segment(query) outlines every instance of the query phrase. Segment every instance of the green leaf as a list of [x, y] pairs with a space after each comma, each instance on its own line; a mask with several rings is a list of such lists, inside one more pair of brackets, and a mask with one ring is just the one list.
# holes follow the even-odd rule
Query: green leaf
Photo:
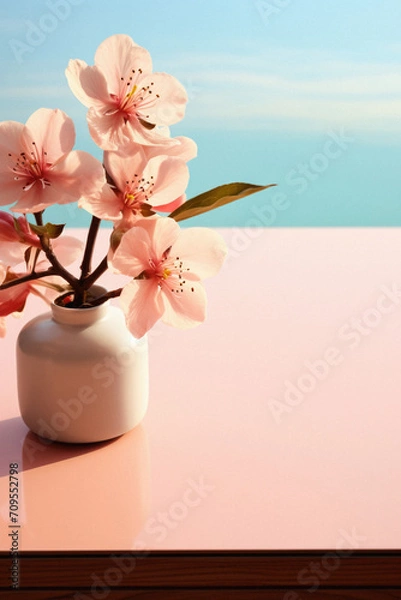
[[260, 186], [247, 183], [237, 182], [222, 185], [205, 192], [187, 201], [171, 213], [169, 216], [177, 221], [179, 221], [199, 215], [234, 201], [276, 185], [272, 184], [265, 186]]
[[65, 224], [54, 224], [49, 222], [44, 225], [38, 225], [30, 224], [30, 227], [33, 232], [40, 236], [43, 236], [49, 239], [55, 239], [59, 237], [62, 233], [65, 226]]

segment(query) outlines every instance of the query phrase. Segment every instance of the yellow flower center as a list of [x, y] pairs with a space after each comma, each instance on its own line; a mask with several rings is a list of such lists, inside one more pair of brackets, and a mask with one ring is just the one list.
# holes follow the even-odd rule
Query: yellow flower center
[[165, 281], [171, 274], [171, 270], [167, 268], [166, 268], [163, 270], [162, 277]]
[[132, 193], [126, 193], [125, 196], [125, 202], [126, 206], [130, 208], [134, 205], [135, 201], [135, 195]]
[[137, 85], [134, 85], [130, 92], [126, 94], [126, 98], [128, 99], [132, 97], [135, 93], [137, 89]]

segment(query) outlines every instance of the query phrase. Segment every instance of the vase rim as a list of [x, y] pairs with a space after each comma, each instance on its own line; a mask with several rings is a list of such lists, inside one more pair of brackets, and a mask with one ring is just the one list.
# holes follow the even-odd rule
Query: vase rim
[[[54, 300], [51, 304], [52, 317], [58, 322], [73, 325], [88, 325], [102, 318], [107, 312], [110, 306], [110, 300], [95, 306], [73, 307], [63, 306], [56, 301], [72, 292], [66, 292]], [[107, 292], [107, 289], [102, 286], [94, 285], [91, 289], [95, 299]]]
[[[66, 291], [53, 300], [52, 304], [56, 305], [69, 310], [78, 310], [96, 308], [96, 306], [94, 306], [70, 307], [63, 305], [58, 302], [63, 298], [73, 293], [72, 291]], [[103, 294], [107, 293], [107, 289], [105, 287], [98, 285], [93, 285], [90, 289], [92, 298], [95, 299], [99, 298]], [[108, 302], [110, 301], [105, 301]]]

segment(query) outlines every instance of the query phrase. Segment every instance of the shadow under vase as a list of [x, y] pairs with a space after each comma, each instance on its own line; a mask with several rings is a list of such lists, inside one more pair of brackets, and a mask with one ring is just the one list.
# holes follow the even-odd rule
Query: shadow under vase
[[23, 468], [20, 474], [23, 511], [21, 516], [20, 549], [26, 551], [99, 550], [130, 549], [137, 534], [142, 528], [149, 511], [150, 483], [150, 466], [149, 447], [146, 432], [143, 425], [138, 425], [134, 430], [114, 440], [90, 445], [84, 444], [71, 445], [42, 439], [31, 432], [27, 433], [23, 446]]

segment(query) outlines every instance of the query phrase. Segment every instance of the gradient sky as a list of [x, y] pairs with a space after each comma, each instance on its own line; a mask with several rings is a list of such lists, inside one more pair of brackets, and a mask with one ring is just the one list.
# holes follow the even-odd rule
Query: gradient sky
[[[89, 137], [85, 117], [86, 110], [70, 92], [63, 72], [70, 58], [80, 58], [91, 64], [98, 44], [113, 33], [126, 33], [151, 52], [155, 71], [166, 71], [177, 77], [187, 89], [190, 98], [185, 119], [171, 129], [174, 135], [188, 135], [197, 141], [200, 155], [190, 163], [191, 178], [188, 197], [228, 181], [247, 181], [260, 184], [277, 183], [278, 187], [186, 222], [190, 225], [245, 226], [401, 226], [400, 162], [401, 108], [401, 4], [400, 0], [155, 0], [107, 0], [23, 0], [0, 3], [1, 57], [0, 119], [24, 121], [39, 107], [61, 108], [74, 119], [77, 130], [77, 148], [102, 156]], [[86, 213], [70, 206], [52, 210], [52, 218], [76, 227], [88, 222]]]

